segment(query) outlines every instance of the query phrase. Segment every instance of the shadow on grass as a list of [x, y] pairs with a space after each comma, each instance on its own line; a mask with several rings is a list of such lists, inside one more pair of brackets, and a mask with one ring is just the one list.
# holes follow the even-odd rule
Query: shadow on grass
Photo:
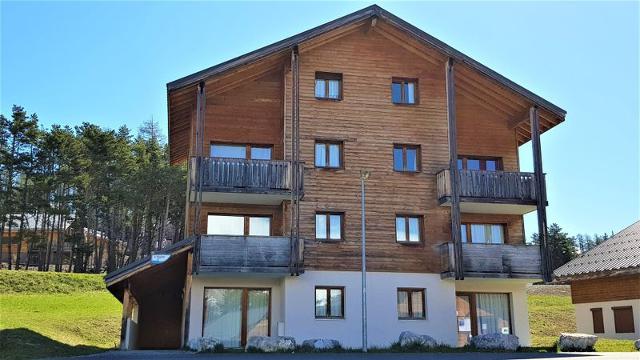
[[8, 329], [0, 330], [0, 359], [28, 359], [54, 357], [70, 356], [85, 355], [104, 351], [108, 349], [91, 346], [80, 345], [74, 346], [62, 343], [25, 328], [16, 328], [14, 329]]

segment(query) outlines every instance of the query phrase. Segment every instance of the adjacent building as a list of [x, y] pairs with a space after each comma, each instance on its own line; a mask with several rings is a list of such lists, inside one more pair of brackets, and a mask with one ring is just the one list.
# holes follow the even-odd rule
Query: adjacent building
[[572, 302], [575, 306], [577, 332], [592, 334], [605, 338], [624, 339], [640, 339], [640, 222], [639, 220], [597, 246], [564, 265], [553, 272], [557, 282], [567, 283], [571, 285]]
[[[565, 111], [378, 6], [371, 6], [268, 46], [167, 84], [170, 156], [173, 164], [187, 163], [190, 175], [185, 194], [187, 198], [186, 238], [153, 257], [129, 265], [105, 277], [109, 290], [124, 303], [122, 348], [152, 348], [181, 347], [190, 339], [209, 336], [221, 339], [227, 347], [241, 347], [253, 335], [288, 335], [300, 340], [320, 337], [337, 339], [346, 347], [361, 348], [362, 180], [365, 185], [368, 346], [389, 346], [404, 329], [427, 334], [448, 345], [464, 345], [472, 335], [491, 333], [516, 334], [524, 346], [530, 342], [525, 288], [529, 283], [551, 279], [546, 246], [546, 192], [539, 135], [564, 121]], [[542, 246], [525, 245], [523, 215], [537, 210]], [[518, 148], [532, 141], [535, 172], [520, 172]]]

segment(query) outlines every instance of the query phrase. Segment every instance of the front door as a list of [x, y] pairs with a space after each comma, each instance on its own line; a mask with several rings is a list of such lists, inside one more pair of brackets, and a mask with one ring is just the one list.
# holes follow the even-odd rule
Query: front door
[[511, 313], [510, 298], [509, 294], [503, 293], [456, 293], [456, 306], [458, 333], [458, 345], [462, 346], [466, 345], [472, 336], [497, 333], [502, 334], [512, 334], [511, 319]]
[[237, 348], [245, 345], [248, 338], [252, 336], [270, 336], [270, 289], [232, 288], [206, 288], [204, 300], [203, 337], [210, 337], [220, 339], [226, 348]]

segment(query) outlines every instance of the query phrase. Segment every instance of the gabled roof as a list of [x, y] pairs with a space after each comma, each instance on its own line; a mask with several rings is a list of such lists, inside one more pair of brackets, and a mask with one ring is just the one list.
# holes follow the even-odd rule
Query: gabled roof
[[548, 110], [555, 115], [562, 118], [566, 115], [566, 111], [503, 76], [468, 56], [376, 5], [373, 5], [272, 44], [219, 64], [187, 76], [168, 83], [167, 88], [169, 92], [195, 84], [208, 78], [257, 61], [271, 55], [289, 50], [299, 44], [341, 27], [359, 22], [366, 19], [375, 17], [386, 21], [419, 40], [459, 62], [463, 63], [509, 89], [526, 98], [533, 103]]
[[631, 225], [577, 258], [565, 264], [554, 271], [554, 276], [561, 281], [576, 278], [594, 277], [610, 275], [613, 273], [640, 273], [640, 220]]

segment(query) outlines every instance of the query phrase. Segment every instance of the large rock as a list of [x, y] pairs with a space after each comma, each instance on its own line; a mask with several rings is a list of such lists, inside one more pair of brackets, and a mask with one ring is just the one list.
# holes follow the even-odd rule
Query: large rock
[[312, 339], [304, 340], [302, 344], [303, 347], [308, 348], [315, 350], [326, 350], [340, 348], [341, 344], [337, 340], [331, 339], [318, 338], [316, 339]]
[[401, 347], [416, 346], [429, 347], [433, 347], [437, 346], [437, 342], [431, 337], [427, 335], [422, 335], [414, 333], [410, 331], [403, 331], [399, 337], [399, 342]]
[[639, 351], [640, 351], [640, 339], [637, 339], [634, 343], [635, 349]]
[[189, 340], [187, 345], [189, 349], [199, 352], [210, 352], [221, 351], [225, 348], [222, 343], [219, 339], [206, 337], [202, 337]]
[[593, 351], [595, 344], [599, 337], [590, 334], [572, 333], [561, 333], [558, 344], [561, 351]]
[[486, 334], [474, 336], [471, 339], [471, 345], [477, 349], [488, 350], [497, 350], [516, 351], [519, 346], [519, 340], [517, 336], [508, 334], [492, 333], [494, 334]]
[[253, 336], [248, 339], [246, 346], [246, 350], [254, 350], [265, 352], [283, 352], [294, 351], [296, 346], [295, 340], [293, 337], [283, 336], [275, 336], [271, 337], [267, 336]]

